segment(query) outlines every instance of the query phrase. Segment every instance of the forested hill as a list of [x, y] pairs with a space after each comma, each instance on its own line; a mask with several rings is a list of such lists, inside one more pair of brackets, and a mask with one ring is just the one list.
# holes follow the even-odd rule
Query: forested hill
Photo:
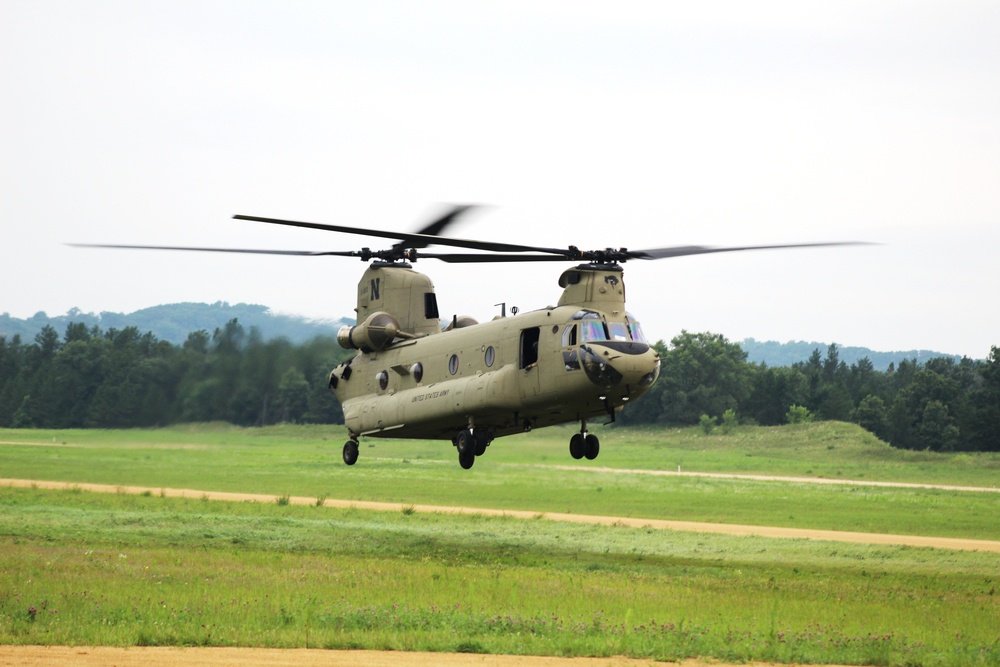
[[[62, 334], [70, 323], [82, 323], [89, 328], [96, 326], [105, 331], [135, 327], [142, 333], [151, 332], [159, 339], [178, 345], [182, 345], [190, 332], [202, 330], [212, 333], [234, 318], [247, 330], [257, 329], [265, 340], [284, 338], [295, 344], [300, 344], [317, 336], [335, 337], [339, 328], [345, 324], [355, 324], [349, 319], [316, 321], [301, 317], [274, 314], [266, 306], [242, 303], [233, 305], [225, 302], [210, 303], [183, 303], [155, 306], [126, 314], [110, 312], [86, 313], [74, 308], [64, 315], [49, 316], [42, 311], [27, 319], [14, 318], [7, 313], [0, 314], [0, 335], [9, 339], [18, 334], [24, 342], [30, 342], [47, 325]], [[747, 354], [747, 361], [773, 367], [788, 366], [808, 360], [814, 351], [826, 352], [829, 343], [797, 341], [783, 343], [746, 338], [739, 345]], [[840, 359], [850, 365], [867, 356], [876, 370], [885, 371], [892, 364], [897, 367], [902, 360], [924, 362], [931, 358], [945, 357], [960, 360], [959, 355], [922, 350], [879, 352], [861, 347], [838, 347]]]
[[[783, 343], [772, 341], [759, 341], [749, 337], [738, 344], [747, 354], [747, 361], [754, 363], [766, 363], [769, 367], [790, 366], [796, 363], [807, 361], [816, 349], [823, 355], [827, 350], [830, 344], [816, 342], [794, 341]], [[886, 371], [892, 363], [896, 367], [904, 360], [923, 363], [930, 359], [944, 357], [959, 361], [962, 356], [924, 350], [878, 352], [862, 347], [838, 347], [839, 359], [849, 366], [867, 357], [876, 371]]]
[[70, 323], [81, 323], [90, 328], [96, 326], [103, 331], [136, 327], [141, 333], [152, 332], [158, 339], [182, 346], [190, 332], [202, 330], [211, 333], [224, 327], [231, 320], [236, 319], [248, 330], [256, 328], [265, 340], [284, 338], [297, 345], [318, 336], [335, 337], [340, 326], [355, 322], [344, 320], [315, 321], [306, 318], [274, 314], [266, 306], [242, 303], [233, 305], [225, 302], [210, 303], [183, 303], [155, 306], [126, 314], [110, 312], [86, 313], [74, 308], [64, 315], [50, 317], [42, 311], [27, 319], [14, 318], [7, 313], [0, 314], [0, 337], [12, 338], [19, 334], [24, 342], [30, 342], [47, 325], [62, 334]]

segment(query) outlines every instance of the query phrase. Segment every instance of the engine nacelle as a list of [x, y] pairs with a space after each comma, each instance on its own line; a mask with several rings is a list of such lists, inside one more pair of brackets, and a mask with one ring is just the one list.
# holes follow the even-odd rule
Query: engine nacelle
[[388, 313], [383, 311], [378, 311], [368, 316], [363, 323], [356, 326], [345, 326], [340, 329], [337, 336], [339, 344], [346, 349], [359, 349], [364, 352], [379, 351], [388, 346], [399, 334], [400, 326], [397, 320]]

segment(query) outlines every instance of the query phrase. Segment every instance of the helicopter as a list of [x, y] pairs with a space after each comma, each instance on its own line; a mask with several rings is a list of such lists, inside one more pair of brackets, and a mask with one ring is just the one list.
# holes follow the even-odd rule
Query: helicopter
[[[644, 335], [638, 318], [626, 310], [623, 264], [629, 260], [651, 260], [703, 254], [751, 250], [846, 245], [854, 242], [810, 243], [729, 247], [681, 246], [640, 250], [555, 248], [447, 237], [442, 232], [475, 206], [454, 204], [416, 232], [407, 233], [235, 214], [234, 219], [395, 240], [384, 250], [310, 251], [132, 245], [70, 244], [85, 247], [149, 249], [359, 258], [368, 265], [357, 285], [356, 324], [342, 327], [336, 337], [341, 346], [357, 353], [328, 373], [328, 387], [341, 404], [348, 433], [341, 455], [348, 467], [357, 463], [361, 437], [448, 440], [456, 448], [460, 467], [470, 469], [496, 438], [558, 424], [578, 422], [581, 428], [570, 437], [569, 452], [573, 459], [597, 459], [601, 440], [588, 427], [595, 418], [614, 422], [617, 414], [651, 388], [660, 374], [660, 355]], [[412, 267], [421, 258], [452, 263], [573, 262], [557, 279], [562, 292], [557, 304], [524, 313], [503, 304], [501, 314], [486, 322], [455, 314], [443, 325], [432, 280]], [[429, 246], [444, 246], [477, 252], [428, 252]]]

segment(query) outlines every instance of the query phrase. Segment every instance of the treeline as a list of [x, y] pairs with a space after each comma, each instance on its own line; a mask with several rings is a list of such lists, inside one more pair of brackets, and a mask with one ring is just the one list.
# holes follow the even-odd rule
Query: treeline
[[[52, 326], [44, 327], [31, 344], [0, 336], [0, 427], [76, 428], [81, 427], [145, 427], [187, 422], [223, 421], [246, 426], [283, 422], [343, 423], [340, 406], [326, 387], [329, 370], [352, 354], [327, 337], [296, 345], [282, 338], [265, 340], [255, 327], [247, 331], [236, 318], [212, 332], [194, 331], [178, 346], [132, 327], [105, 331], [82, 323], [69, 323], [62, 338]], [[654, 387], [619, 416], [620, 424], [710, 425], [717, 422], [774, 425], [811, 419], [853, 421], [894, 446], [908, 449], [1000, 451], [1000, 350], [994, 345], [986, 361], [946, 358], [905, 361], [879, 372], [866, 357], [848, 365], [839, 359], [839, 348], [815, 349], [808, 360], [787, 367], [750, 363], [740, 345], [718, 334], [683, 332], [668, 344], [656, 343], [661, 356], [661, 375]]]
[[837, 345], [830, 345], [824, 354], [816, 348], [808, 360], [787, 367], [748, 363], [742, 347], [717, 334], [683, 332], [668, 344], [656, 344], [661, 356], [661, 377], [650, 391], [625, 410], [619, 421], [628, 424], [710, 424], [719, 421], [774, 425], [811, 419], [853, 421], [898, 448], [944, 451], [1000, 451], [1000, 348], [993, 346], [987, 360], [934, 358], [922, 363], [912, 360], [890, 365], [886, 371], [877, 371], [866, 357], [848, 365], [840, 360]]
[[347, 353], [331, 338], [319, 338], [296, 346], [284, 339], [264, 340], [255, 327], [248, 332], [235, 318], [212, 333], [202, 330], [190, 333], [183, 344], [175, 345], [132, 327], [104, 330], [81, 323], [69, 323], [62, 338], [52, 326], [44, 327], [31, 344], [24, 344], [18, 336], [0, 338], [0, 426], [51, 428], [101, 427], [147, 427], [186, 422], [224, 421], [240, 425], [263, 425], [281, 422], [342, 423], [340, 406], [326, 387], [328, 373]]

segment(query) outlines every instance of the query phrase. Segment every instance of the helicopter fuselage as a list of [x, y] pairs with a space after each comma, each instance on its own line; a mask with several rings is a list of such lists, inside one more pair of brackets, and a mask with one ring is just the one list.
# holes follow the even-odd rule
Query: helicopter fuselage
[[[624, 287], [619, 266], [581, 266], [565, 272], [559, 282], [565, 289], [559, 305], [477, 324], [469, 318], [456, 318], [447, 329], [424, 335], [384, 334], [388, 312], [359, 309], [359, 326], [341, 334], [342, 344], [362, 348], [354, 358], [332, 370], [329, 386], [342, 404], [346, 424], [355, 443], [360, 436], [451, 440], [459, 446], [462, 437], [474, 437], [479, 443], [479, 454], [493, 438], [578, 420], [584, 437], [588, 419], [613, 416], [652, 385], [659, 373], [659, 355], [643, 338], [638, 322], [624, 310]], [[370, 295], [371, 288], [377, 272], [363, 278], [358, 291]], [[422, 301], [408, 294], [405, 302]], [[363, 323], [360, 314], [369, 313]]]

